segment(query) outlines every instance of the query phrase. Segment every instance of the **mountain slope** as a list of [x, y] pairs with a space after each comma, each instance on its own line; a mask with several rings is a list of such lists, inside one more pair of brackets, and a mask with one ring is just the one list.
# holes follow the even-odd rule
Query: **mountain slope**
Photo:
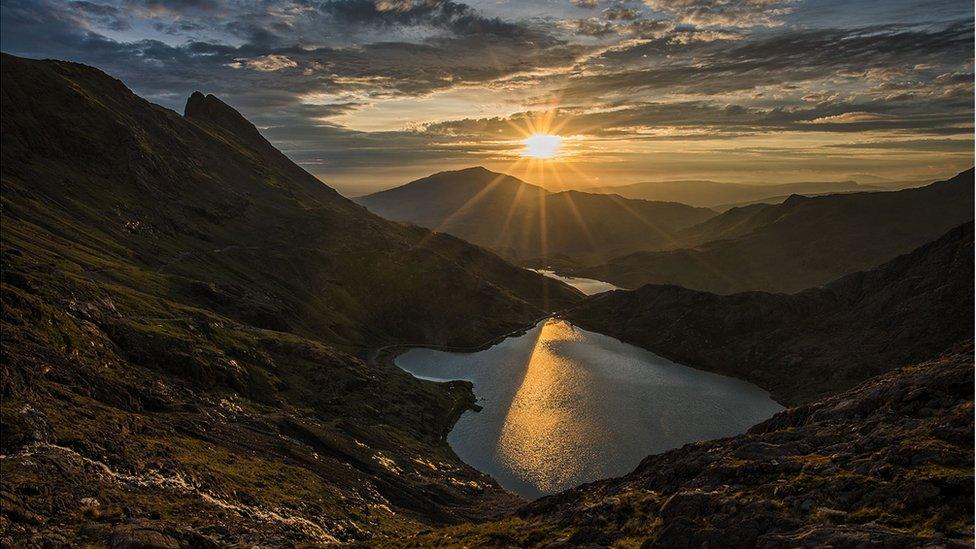
[[766, 201], [775, 202], [778, 197], [796, 194], [807, 195], [845, 192], [882, 190], [882, 187], [859, 184], [853, 181], [825, 182], [800, 182], [783, 184], [753, 185], [694, 180], [646, 182], [606, 188], [605, 191], [615, 193], [628, 198], [677, 202], [702, 207], [719, 207], [724, 205], [757, 201]]
[[457, 459], [443, 438], [461, 412], [473, 403], [470, 384], [422, 382], [389, 365], [369, 365], [343, 351], [366, 354], [366, 347], [398, 342], [476, 345], [576, 301], [581, 295], [567, 286], [509, 264], [490, 253], [454, 238], [385, 221], [339, 195], [277, 152], [241, 115], [212, 96], [193, 94], [183, 116], [136, 97], [122, 83], [90, 67], [58, 61], [34, 61], [2, 55], [2, 96], [2, 317], [0, 529], [5, 547], [42, 543], [103, 546], [246, 545], [275, 546], [366, 539], [382, 531], [405, 531], [484, 516], [515, 505], [515, 498]]
[[971, 343], [936, 360], [886, 374], [847, 392], [782, 412], [737, 437], [694, 444], [646, 458], [631, 474], [586, 485], [529, 504], [511, 516], [483, 524], [452, 527], [393, 540], [390, 547], [464, 546], [469, 547], [536, 547], [571, 546], [783, 548], [796, 547], [971, 547], [973, 535], [973, 356]]
[[[398, 341], [476, 344], [575, 300], [577, 294], [571, 289], [509, 265], [490, 254], [448, 237], [385, 222], [345, 199], [274, 150], [248, 121], [215, 98], [196, 94], [188, 101], [186, 118], [138, 99], [118, 82], [70, 64], [42, 65], [5, 57], [6, 68], [14, 81], [4, 87], [5, 205], [11, 222], [6, 235], [10, 242], [34, 247], [38, 255], [74, 260], [82, 269], [100, 267], [91, 255], [146, 272], [127, 277], [128, 269], [115, 269], [116, 281], [211, 308], [265, 328], [285, 329], [350, 346]], [[475, 313], [495, 326], [463, 326]]]
[[757, 205], [733, 209], [677, 235], [687, 247], [670, 251], [640, 252], [616, 258], [606, 263], [574, 270], [568, 274], [607, 281], [622, 287], [635, 288], [645, 284], [671, 284], [718, 293], [731, 293], [754, 290], [778, 292], [793, 292], [823, 284], [842, 275], [875, 266], [937, 237], [952, 227], [973, 219], [973, 170], [968, 170], [951, 179], [920, 188], [889, 192], [842, 194], [811, 198], [796, 196], [779, 205]]
[[944, 237], [872, 270], [851, 274], [822, 287], [791, 295], [750, 292], [724, 296], [672, 286], [648, 285], [634, 291], [617, 291], [592, 297], [567, 313], [567, 318], [581, 327], [634, 343], [678, 362], [752, 381], [770, 391], [778, 401], [793, 404], [842, 390], [892, 367], [930, 359], [949, 347], [973, 335], [973, 226], [972, 222], [948, 232]]
[[388, 219], [406, 221], [455, 235], [521, 261], [567, 255], [585, 262], [602, 260], [631, 251], [671, 247], [674, 232], [714, 216], [715, 211], [689, 207], [682, 204], [624, 199], [618, 196], [569, 191], [553, 193], [510, 176], [478, 168], [439, 173], [396, 188], [355, 199], [372, 211]]

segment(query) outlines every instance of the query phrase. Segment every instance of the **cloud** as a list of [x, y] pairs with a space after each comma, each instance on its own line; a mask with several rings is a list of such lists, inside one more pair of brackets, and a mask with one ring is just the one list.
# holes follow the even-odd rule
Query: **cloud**
[[548, 34], [542, 29], [510, 22], [497, 18], [483, 16], [465, 4], [448, 0], [413, 1], [409, 0], [327, 0], [319, 5], [319, 9], [341, 23], [378, 27], [427, 27], [448, 31], [456, 36], [493, 36], [516, 40], [533, 39], [548, 40]]
[[810, 124], [844, 124], [862, 122], [869, 122], [881, 120], [885, 120], [886, 117], [877, 113], [858, 111], [834, 115], [815, 118], [804, 122]]
[[[764, 107], [696, 100], [640, 103], [629, 102], [623, 107], [613, 105], [582, 110], [562, 109], [544, 115], [562, 135], [579, 135], [597, 138], [625, 136], [633, 139], [684, 136], [694, 132], [703, 137], [732, 137], [783, 132], [856, 132], [876, 130], [934, 134], [965, 134], [971, 130], [972, 105], [947, 102], [923, 105], [914, 104], [900, 105], [877, 100], [854, 104], [842, 101], [820, 103], [814, 106]], [[539, 112], [526, 111], [511, 116], [456, 120], [427, 124], [421, 130], [429, 134], [469, 138], [488, 135], [504, 138], [516, 138], [520, 133], [519, 129], [544, 116]], [[852, 106], [866, 110], [850, 110]]]
[[564, 26], [571, 29], [581, 35], [597, 37], [603, 37], [617, 34], [619, 30], [619, 26], [609, 21], [593, 17], [591, 18], [573, 20], [564, 22]]
[[725, 27], [770, 27], [782, 25], [781, 17], [790, 13], [795, 0], [645, 0], [645, 4], [652, 9], [671, 15], [680, 23], [706, 27], [720, 26]]
[[207, 12], [216, 10], [223, 7], [223, 0], [129, 0], [127, 3], [131, 9], [144, 10], [153, 16], [160, 16], [172, 14], [186, 14], [198, 12]]
[[70, 6], [79, 12], [89, 21], [94, 21], [100, 25], [115, 31], [122, 31], [130, 29], [131, 26], [124, 12], [115, 6], [84, 1], [75, 1], [70, 3]]
[[[973, 139], [948, 139], [936, 138], [934, 139], [895, 139], [880, 141], [873, 140], [827, 145], [831, 148], [857, 150], [879, 150], [884, 151], [889, 150], [923, 152], [940, 152], [971, 153], [973, 149]], [[969, 128], [971, 134], [972, 128]]]
[[631, 21], [639, 18], [641, 15], [640, 11], [638, 10], [621, 5], [616, 5], [604, 9], [602, 13], [604, 18], [611, 20], [622, 20]]
[[252, 58], [236, 58], [228, 65], [234, 68], [247, 68], [253, 70], [265, 72], [269, 72], [281, 70], [287, 68], [293, 68], [298, 66], [297, 62], [284, 55], [272, 54], [265, 55]]
[[[558, 93], [571, 100], [643, 93], [671, 93], [714, 95], [746, 91], [765, 86], [778, 86], [830, 79], [833, 87], [881, 85], [901, 78], [917, 82], [917, 74], [905, 75], [897, 72], [902, 67], [925, 63], [960, 67], [970, 63], [973, 44], [973, 26], [971, 22], [960, 22], [937, 28], [870, 27], [855, 29], [812, 29], [770, 34], [747, 40], [679, 44], [673, 36], [651, 43], [640, 43], [621, 49], [610, 50], [590, 60], [590, 64], [600, 69], [570, 80]], [[647, 64], [647, 58], [664, 61]]]

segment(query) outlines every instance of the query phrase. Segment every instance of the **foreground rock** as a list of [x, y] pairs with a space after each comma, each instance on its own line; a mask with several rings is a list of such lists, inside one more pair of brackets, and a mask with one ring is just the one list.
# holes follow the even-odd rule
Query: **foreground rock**
[[766, 547], [971, 547], [973, 542], [973, 358], [971, 342], [938, 359], [877, 377], [847, 392], [783, 412], [738, 437], [695, 444], [645, 459], [632, 474], [594, 483], [531, 503], [506, 519], [475, 526], [454, 527], [395, 540], [390, 546], [543, 546]]

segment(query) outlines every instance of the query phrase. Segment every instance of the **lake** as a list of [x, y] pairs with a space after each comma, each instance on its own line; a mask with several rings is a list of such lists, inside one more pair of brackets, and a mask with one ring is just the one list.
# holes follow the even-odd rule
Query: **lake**
[[577, 327], [563, 320], [547, 319], [521, 336], [513, 336], [490, 348], [476, 353], [453, 353], [415, 347], [396, 357], [395, 364], [418, 377], [438, 381], [461, 379], [471, 381], [482, 411], [463, 413], [447, 440], [461, 460], [494, 477], [502, 486], [529, 499], [563, 490], [586, 482], [631, 472], [644, 457], [693, 442], [738, 434], [783, 409], [765, 391], [748, 382], [679, 365], [640, 348]]
[[586, 295], [592, 295], [608, 291], [615, 290], [620, 288], [610, 283], [594, 279], [563, 276], [556, 274], [553, 270], [539, 269], [528, 269], [543, 275], [563, 282], [578, 289]]

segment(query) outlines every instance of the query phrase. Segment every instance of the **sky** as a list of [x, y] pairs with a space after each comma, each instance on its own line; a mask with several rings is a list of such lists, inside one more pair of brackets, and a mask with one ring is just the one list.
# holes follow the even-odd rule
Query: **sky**
[[[192, 91], [211, 92], [242, 112], [281, 150], [319, 178], [351, 197], [398, 185], [434, 172], [480, 165], [556, 189], [607, 186], [654, 180], [703, 179], [749, 183], [854, 179], [866, 183], [935, 180], [973, 165], [973, 3], [969, 0], [305, 0], [1, 0], [0, 5], [0, 50], [25, 57], [66, 59], [93, 65], [116, 77], [146, 99], [180, 112]], [[524, 139], [536, 133], [560, 135], [559, 155], [548, 160], [526, 158]]]

